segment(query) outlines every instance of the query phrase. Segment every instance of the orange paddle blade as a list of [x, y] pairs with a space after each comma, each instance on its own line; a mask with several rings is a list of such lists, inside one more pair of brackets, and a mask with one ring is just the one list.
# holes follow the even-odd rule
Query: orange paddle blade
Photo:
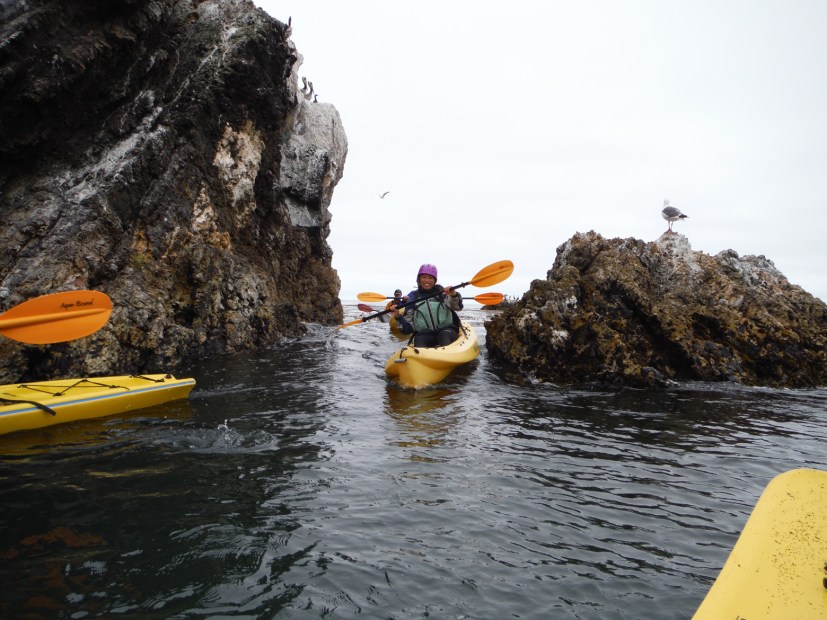
[[346, 327], [356, 325], [365, 322], [366, 318], [361, 318], [341, 325], [336, 328], [336, 330], [342, 329]]
[[504, 295], [500, 293], [491, 292], [489, 293], [483, 293], [476, 296], [473, 299], [477, 302], [483, 305], [495, 305], [501, 303], [504, 299]]
[[379, 293], [369, 292], [362, 292], [357, 295], [357, 300], [365, 302], [380, 302], [389, 298]]
[[41, 296], [22, 303], [0, 315], [0, 333], [12, 339], [29, 344], [45, 344], [69, 341], [89, 335], [100, 329], [108, 320], [112, 311], [112, 302], [108, 296], [98, 291], [78, 290]]
[[512, 273], [514, 268], [512, 261], [508, 260], [504, 260], [492, 264], [479, 271], [469, 282], [471, 285], [478, 287], [484, 287], [496, 284], [501, 282], [508, 278]]

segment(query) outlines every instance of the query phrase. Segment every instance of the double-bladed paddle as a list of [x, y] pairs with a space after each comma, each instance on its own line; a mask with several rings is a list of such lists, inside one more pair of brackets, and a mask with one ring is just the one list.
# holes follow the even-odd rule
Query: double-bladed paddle
[[[509, 277], [513, 271], [514, 266], [511, 260], [504, 260], [492, 264], [482, 269], [472, 278], [468, 281], [449, 288], [458, 289], [470, 285], [481, 288], [493, 285], [503, 281]], [[359, 324], [395, 311], [396, 309], [391, 308], [344, 324], [335, 329], [341, 329], [350, 326]], [[418, 299], [399, 306], [397, 308], [403, 308], [437, 296], [442, 292], [436, 292]]]
[[[368, 312], [369, 313], [374, 312], [378, 312], [376, 309], [366, 304], [358, 304], [357, 307], [364, 312]], [[379, 318], [382, 323], [389, 323], [392, 318], [386, 315]]]
[[14, 340], [29, 344], [46, 344], [70, 341], [92, 334], [101, 328], [108, 320], [112, 311], [112, 300], [105, 294], [98, 291], [86, 290], [78, 290], [45, 295], [23, 302], [0, 315], [0, 333]]
[[385, 296], [379, 293], [367, 292], [362, 292], [357, 295], [357, 299], [361, 301], [378, 302], [386, 300], [397, 299], [397, 298], [389, 296]]
[[[475, 301], [483, 305], [495, 305], [501, 303], [504, 299], [504, 295], [500, 293], [492, 292], [480, 294], [472, 298]], [[388, 299], [395, 299], [391, 297], [384, 296], [378, 293], [368, 292], [358, 293], [357, 298], [361, 301], [379, 302]], [[365, 311], [374, 311], [372, 310], [364, 310], [370, 307], [360, 303], [359, 309]]]

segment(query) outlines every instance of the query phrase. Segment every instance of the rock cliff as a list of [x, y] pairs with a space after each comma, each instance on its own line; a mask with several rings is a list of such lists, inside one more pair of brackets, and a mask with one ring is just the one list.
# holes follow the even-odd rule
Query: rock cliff
[[328, 207], [345, 163], [347, 142], [338, 113], [333, 106], [306, 100], [296, 87], [301, 57], [290, 39], [290, 28], [243, 0], [215, 0], [5, 0], [0, 6], [0, 265], [0, 311], [41, 294], [81, 288], [99, 289], [112, 297], [115, 309], [107, 326], [92, 336], [65, 344], [31, 347], [0, 338], [0, 383], [33, 378], [174, 370], [195, 357], [262, 346], [304, 333], [303, 322], [340, 323], [339, 281], [327, 241], [331, 217]]
[[809, 387], [827, 384], [827, 305], [791, 283], [763, 256], [743, 256], [729, 249], [713, 257], [693, 250], [685, 236], [667, 233], [651, 244], [635, 239], [606, 239], [595, 233], [577, 234], [557, 249], [557, 257], [545, 280], [535, 280], [521, 300], [486, 323], [488, 357], [534, 380], [565, 384], [591, 383], [643, 387], [668, 384], [671, 380], [730, 381], [757, 386]]

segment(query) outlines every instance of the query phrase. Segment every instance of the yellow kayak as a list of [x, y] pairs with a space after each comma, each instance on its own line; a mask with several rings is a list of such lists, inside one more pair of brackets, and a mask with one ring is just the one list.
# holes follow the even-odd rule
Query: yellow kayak
[[742, 619], [751, 620], [769, 619], [822, 620], [827, 618], [827, 485], [827, 472], [810, 469], [796, 469], [779, 475], [772, 480], [763, 492], [722, 570], [694, 616], [694, 620]]
[[[396, 317], [391, 314], [389, 314], [382, 317], [383, 323], [386, 316], [388, 319], [389, 327], [392, 334], [393, 335], [399, 338], [408, 338], [410, 335], [403, 334], [401, 331]], [[394, 305], [394, 301], [386, 303], [385, 309], [388, 310]]]
[[152, 406], [187, 397], [195, 385], [195, 379], [177, 379], [171, 375], [156, 374], [152, 375], [117, 376], [59, 380], [0, 386], [0, 434], [36, 429], [72, 421], [102, 417]]
[[389, 322], [390, 324], [390, 330], [393, 335], [399, 338], [408, 338], [410, 335], [403, 334], [400, 329], [397, 319], [395, 317], [391, 317]]
[[471, 326], [462, 321], [457, 340], [447, 346], [430, 348], [407, 346], [392, 355], [386, 364], [385, 369], [387, 375], [398, 380], [400, 384], [406, 387], [418, 388], [439, 383], [445, 379], [452, 370], [477, 358], [480, 352], [477, 335]]

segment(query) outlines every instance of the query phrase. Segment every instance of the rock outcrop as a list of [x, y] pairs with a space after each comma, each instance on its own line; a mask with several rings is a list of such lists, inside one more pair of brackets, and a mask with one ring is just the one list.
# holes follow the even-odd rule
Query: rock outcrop
[[520, 301], [486, 323], [488, 358], [515, 369], [529, 379], [562, 384], [592, 383], [642, 387], [668, 384], [673, 380], [729, 381], [756, 386], [814, 387], [827, 384], [827, 305], [791, 283], [764, 256], [743, 256], [729, 249], [713, 257], [693, 250], [685, 236], [667, 233], [651, 244], [635, 239], [606, 239], [595, 233], [577, 234], [557, 249], [557, 257], [545, 280], [535, 280]]
[[173, 370], [198, 356], [265, 346], [304, 333], [303, 322], [341, 323], [340, 285], [328, 243], [331, 196], [343, 170], [348, 144], [336, 108], [304, 99], [297, 86], [301, 57], [289, 39], [289, 27], [242, 0], [73, 0], [5, 0], [0, 7], [0, 279], [0, 311], [41, 294], [89, 287], [110, 295], [116, 307], [107, 326], [92, 336], [65, 344], [31, 347], [0, 338], [0, 383], [34, 378]]

